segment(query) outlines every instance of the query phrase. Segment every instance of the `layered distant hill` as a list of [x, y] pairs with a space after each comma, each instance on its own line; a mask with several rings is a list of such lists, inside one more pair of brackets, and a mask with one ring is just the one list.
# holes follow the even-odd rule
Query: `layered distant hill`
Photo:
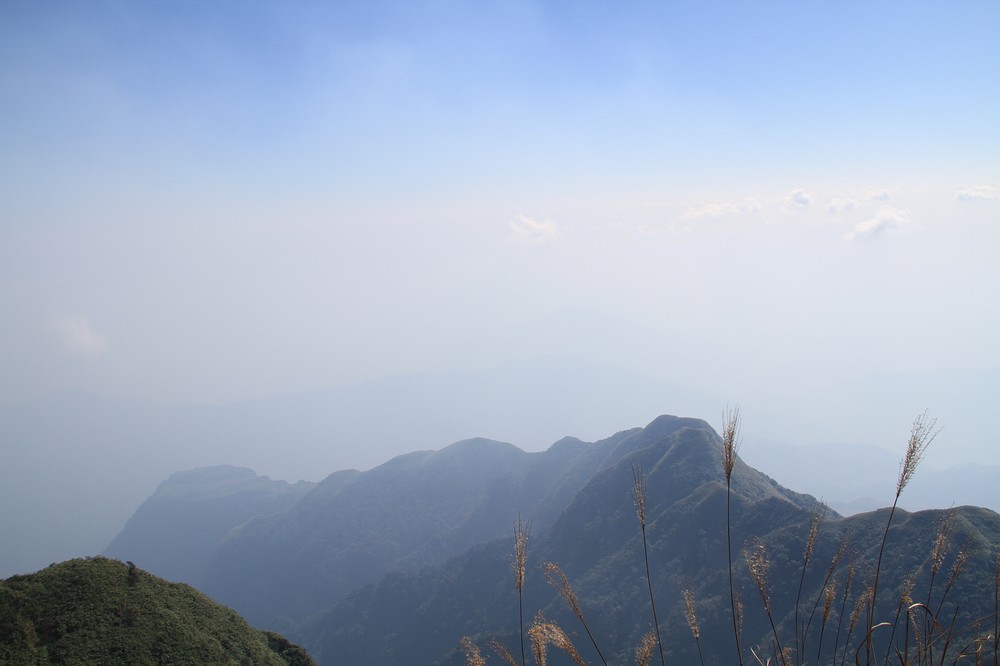
[[[726, 489], [720, 436], [704, 421], [663, 415], [647, 425], [592, 443], [567, 438], [538, 454], [490, 440], [466, 440], [441, 450], [411, 453], [366, 472], [338, 471], [279, 508], [272, 505], [222, 533], [220, 521], [199, 564], [203, 591], [238, 610], [257, 625], [284, 630], [324, 664], [410, 664], [459, 663], [458, 638], [496, 636], [514, 645], [518, 603], [509, 568], [512, 525], [519, 516], [532, 523], [525, 599], [530, 616], [539, 608], [581, 637], [580, 628], [545, 581], [539, 565], [547, 560], [559, 564], [573, 582], [609, 658], [625, 664], [650, 624], [641, 540], [630, 490], [635, 464], [647, 473], [649, 554], [664, 643], [672, 663], [700, 663], [684, 615], [683, 588], [693, 592], [707, 664], [734, 664], [726, 553]], [[770, 627], [742, 555], [745, 545], [759, 541], [767, 549], [776, 629], [793, 646], [796, 625], [795, 600], [810, 519], [826, 509], [815, 498], [790, 491], [738, 459], [733, 476], [731, 504], [735, 584], [745, 604], [744, 646], [770, 649]], [[845, 518], [827, 510], [803, 582], [803, 607], [811, 610], [830, 581], [844, 597], [831, 607], [827, 620], [844, 625], [873, 573], [887, 510]], [[952, 510], [940, 564], [946, 570], [962, 557], [964, 568], [951, 583], [951, 600], [939, 609], [965, 630], [974, 617], [992, 617], [995, 552], [1000, 539], [1000, 517], [991, 510], [963, 507]], [[883, 558], [877, 620], [896, 608], [904, 580], [913, 578], [915, 592], [929, 589], [931, 553], [944, 511], [897, 512]], [[184, 520], [149, 511], [135, 516], [115, 544], [142, 544], [138, 536], [169, 528], [177, 550], [206, 532], [184, 531]], [[177, 500], [187, 494], [221, 506], [231, 499], [204, 470], [186, 478], [173, 507], [193, 507]], [[833, 659], [833, 639], [812, 633], [806, 647], [811, 663]], [[839, 545], [846, 544], [844, 558], [830, 569]], [[588, 662], [598, 662], [597, 655], [579, 644]], [[888, 650], [888, 636], [878, 635], [879, 649]], [[891, 497], [895, 478], [884, 481]]]
[[34, 574], [12, 577], [0, 583], [0, 664], [97, 664], [109, 666], [123, 664], [251, 664], [281, 666], [308, 666], [313, 663], [305, 651], [272, 632], [255, 630], [230, 609], [222, 607], [187, 585], [171, 584], [129, 564], [103, 558], [73, 560], [51, 566]]
[[106, 556], [130, 560], [159, 576], [199, 586], [203, 585], [204, 572], [218, 545], [229, 531], [256, 516], [264, 516], [280, 512], [294, 505], [317, 484], [305, 482], [291, 484], [256, 475], [253, 471], [245, 468], [219, 466], [176, 473], [159, 485], [155, 493], [143, 503], [105, 551]]

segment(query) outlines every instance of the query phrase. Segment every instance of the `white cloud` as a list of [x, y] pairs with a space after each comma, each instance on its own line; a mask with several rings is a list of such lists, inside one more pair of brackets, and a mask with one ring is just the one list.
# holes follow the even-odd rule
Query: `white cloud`
[[69, 352], [85, 356], [96, 357], [102, 355], [106, 348], [106, 338], [93, 328], [87, 317], [79, 315], [60, 315], [52, 318], [51, 323], [59, 337], [65, 349]]
[[827, 210], [831, 213], [835, 214], [837, 213], [850, 211], [855, 207], [856, 203], [853, 199], [833, 199], [827, 206]]
[[682, 214], [682, 218], [688, 220], [696, 220], [717, 218], [735, 215], [742, 215], [759, 212], [760, 208], [760, 204], [754, 199], [749, 199], [740, 204], [724, 203], [718, 203], [708, 204], [688, 209]]
[[869, 198], [874, 201], [883, 202], [888, 200], [892, 197], [889, 192], [885, 190], [873, 191], [875, 192], [870, 193]]
[[957, 199], [963, 201], [986, 200], [991, 200], [1000, 199], [1000, 188], [992, 185], [974, 185], [959, 190], [956, 194]]
[[812, 196], [804, 189], [800, 188], [792, 191], [785, 197], [785, 202], [796, 207], [805, 207], [810, 205], [812, 201]]
[[508, 223], [509, 235], [509, 240], [516, 243], [531, 245], [536, 245], [556, 240], [562, 235], [562, 231], [554, 222], [547, 220], [540, 220], [524, 215], [518, 215]]
[[881, 206], [874, 217], [858, 224], [843, 238], [848, 241], [864, 240], [876, 237], [887, 231], [904, 227], [912, 223], [908, 211], [894, 208], [889, 206]]

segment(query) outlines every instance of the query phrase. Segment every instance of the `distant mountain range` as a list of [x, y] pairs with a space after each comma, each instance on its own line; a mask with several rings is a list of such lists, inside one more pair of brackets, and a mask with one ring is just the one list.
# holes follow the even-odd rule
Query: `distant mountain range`
[[[837, 444], [805, 446], [764, 442], [758, 442], [743, 456], [753, 464], [768, 471], [779, 482], [799, 486], [807, 486], [808, 490], [842, 514], [852, 514], [877, 509], [890, 501], [894, 489], [886, 484], [886, 479], [894, 477], [898, 469], [899, 457], [882, 449], [868, 446]], [[1000, 509], [1000, 465], [960, 464], [937, 469], [924, 465], [901, 499], [901, 506], [911, 510], [946, 507], [963, 504]], [[822, 470], [823, 474], [816, 474], [814, 470]]]
[[[238, 403], [217, 405], [159, 405], [135, 399], [73, 392], [29, 398], [0, 406], [0, 439], [3, 449], [0, 492], [0, 576], [33, 571], [52, 562], [100, 552], [122, 528], [134, 510], [169, 475], [179, 470], [227, 464], [254, 469], [275, 479], [319, 481], [333, 469], [370, 469], [398, 455], [475, 437], [511, 442], [526, 450], [539, 451], [568, 434], [593, 442], [625, 424], [647, 423], [667, 406], [671, 411], [717, 421], [726, 403], [740, 400], [748, 417], [747, 458], [783, 483], [850, 511], [852, 501], [869, 497], [884, 505], [882, 479], [895, 473], [896, 455], [890, 455], [888, 472], [874, 474], [875, 483], [851, 492], [881, 450], [871, 446], [851, 448], [841, 442], [895, 442], [912, 417], [910, 410], [928, 406], [946, 427], [943, 445], [932, 450], [918, 484], [934, 482], [933, 472], [959, 460], [970, 463], [969, 451], [989, 449], [990, 406], [1000, 392], [1000, 372], [950, 372], [862, 378], [827, 388], [838, 399], [832, 404], [803, 389], [790, 401], [729, 386], [722, 395], [700, 391], [695, 386], [727, 386], [725, 379], [708, 373], [694, 386], [691, 377], [671, 374], [669, 358], [692, 350], [673, 346], [657, 359], [635, 359], [628, 369], [567, 356], [530, 357], [476, 370], [429, 372], [392, 376]], [[816, 447], [804, 447], [806, 465], [783, 465], [790, 455], [758, 456], [757, 436], [804, 446], [829, 439], [838, 474], [811, 475], [809, 463], [823, 453]], [[930, 503], [907, 504], [907, 509], [970, 503], [1000, 509], [1000, 503], [981, 492], [985, 485], [962, 483], [935, 487]], [[629, 335], [618, 321], [598, 321], [580, 312], [551, 341], [571, 343], [573, 330], [581, 326]], [[841, 485], [830, 490], [827, 479], [836, 477]], [[914, 484], [909, 502], [923, 494]], [[845, 463], [854, 470], [841, 473]]]
[[528, 449], [540, 450], [567, 434], [597, 438], [624, 423], [647, 422], [666, 403], [687, 414], [716, 413], [723, 401], [628, 371], [563, 359], [545, 358], [507, 363], [495, 368], [466, 372], [428, 372], [382, 378], [334, 388], [228, 405], [210, 406], [160, 406], [132, 400], [107, 400], [83, 393], [69, 393], [0, 407], [0, 436], [4, 457], [0, 470], [0, 518], [0, 576], [34, 570], [54, 561], [100, 552], [121, 529], [134, 510], [169, 475], [179, 470], [226, 464], [257, 469], [276, 479], [318, 481], [334, 469], [368, 469], [399, 455], [477, 436], [515, 442]]
[[[726, 558], [726, 488], [719, 435], [704, 421], [663, 415], [646, 425], [591, 443], [567, 437], [543, 452], [527, 453], [509, 444], [483, 439], [464, 440], [442, 450], [408, 453], [366, 472], [338, 471], [317, 484], [283, 484], [234, 468], [203, 469], [172, 476], [139, 510], [107, 551], [157, 572], [173, 571], [260, 626], [281, 631], [306, 646], [321, 664], [462, 664], [457, 642], [464, 634], [482, 641], [491, 634], [512, 644], [517, 634], [517, 601], [509, 568], [512, 524], [519, 516], [532, 522], [525, 604], [582, 636], [574, 618], [544, 580], [539, 564], [557, 562], [571, 579], [613, 662], [625, 663], [649, 626], [641, 540], [630, 490], [634, 464], [647, 474], [649, 550], [664, 642], [672, 663], [700, 663], [684, 616], [683, 588], [693, 592], [704, 645], [713, 647], [705, 663], [734, 664]], [[778, 632], [794, 647], [796, 592], [810, 519], [825, 509], [815, 498], [789, 490], [738, 460], [731, 485], [735, 580], [745, 602], [744, 645], [770, 649], [770, 629], [743, 559], [743, 547], [757, 538], [767, 549], [772, 574], [770, 591]], [[832, 577], [844, 590], [848, 567], [856, 571], [843, 606], [830, 611], [835, 621], [848, 614], [872, 574], [888, 512], [882, 510], [846, 518], [827, 510], [802, 586], [808, 609], [824, 592], [824, 574], [842, 542], [850, 545]], [[950, 597], [962, 606], [942, 605], [960, 627], [977, 615], [992, 614], [995, 551], [1000, 540], [1000, 516], [990, 510], [964, 507], [952, 510], [943, 567], [952, 566], [960, 550], [966, 554], [964, 574], [956, 575]], [[877, 606], [880, 619], [895, 609], [905, 579], [913, 577], [916, 591], [928, 589], [930, 555], [944, 511], [897, 512], [887, 543]], [[832, 659], [832, 638], [823, 649], [814, 630], [805, 650]], [[888, 636], [878, 636], [880, 650], [888, 650]], [[598, 656], [579, 645], [589, 663]], [[891, 495], [895, 478], [884, 480]]]
[[107, 555], [131, 560], [167, 579], [181, 581], [200, 587], [205, 585], [205, 569], [217, 546], [231, 529], [256, 517], [270, 515], [288, 509], [304, 497], [317, 484], [303, 481], [293, 484], [256, 475], [251, 469], [227, 466], [217, 466], [176, 473], [161, 484], [153, 495], [142, 504], [106, 550]]

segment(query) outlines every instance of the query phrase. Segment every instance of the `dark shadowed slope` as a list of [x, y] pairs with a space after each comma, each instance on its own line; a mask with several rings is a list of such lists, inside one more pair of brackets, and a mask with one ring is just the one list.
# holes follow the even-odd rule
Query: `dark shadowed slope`
[[482, 439], [461, 441], [437, 452], [418, 452], [399, 457], [367, 472], [335, 472], [293, 506], [281, 513], [252, 520], [229, 534], [209, 567], [204, 590], [263, 626], [281, 626], [330, 607], [358, 586], [375, 581], [393, 570], [412, 570], [438, 562], [506, 533], [517, 515], [530, 515], [540, 530], [552, 523], [627, 432], [594, 444], [565, 438], [543, 453], [527, 453], [511, 445]]
[[142, 504], [105, 551], [105, 555], [134, 562], [158, 576], [200, 587], [209, 561], [224, 536], [231, 530], [255, 516], [273, 514], [286, 509], [303, 497], [316, 484], [307, 482], [292, 484], [257, 475], [250, 469], [228, 466], [217, 466], [176, 473], [159, 485], [155, 493]]

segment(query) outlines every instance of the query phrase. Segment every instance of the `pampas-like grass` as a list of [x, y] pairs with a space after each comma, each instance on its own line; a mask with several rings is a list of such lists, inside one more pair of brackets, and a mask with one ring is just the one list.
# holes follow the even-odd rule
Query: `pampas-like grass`
[[463, 637], [461, 640], [461, 645], [466, 655], [466, 666], [486, 666], [486, 662], [478, 648], [469, 637]]
[[490, 638], [488, 644], [493, 651], [509, 666], [517, 666], [517, 662], [506, 646], [494, 638]]
[[597, 642], [594, 637], [584, 616], [577, 597], [567, 577], [559, 567], [552, 563], [546, 563], [544, 570], [545, 576], [550, 585], [561, 595], [583, 626], [593, 646], [597, 652], [603, 664], [607, 666], [607, 662]]
[[654, 630], [650, 629], [644, 636], [636, 650], [636, 666], [649, 666], [653, 651], [657, 642], [656, 636]]
[[760, 540], [752, 540], [745, 549], [744, 554], [751, 577], [756, 585], [772, 630], [772, 635], [776, 648], [776, 652], [784, 666], [787, 666], [786, 658], [774, 624], [768, 582], [770, 564], [766, 547]]
[[[847, 532], [830, 561], [808, 620], [800, 624], [800, 606], [806, 570], [811, 562], [825, 514], [825, 507], [812, 515], [806, 537], [794, 608], [795, 644], [783, 647], [774, 619], [770, 586], [771, 563], [766, 545], [755, 537], [746, 544], [744, 555], [749, 575], [756, 586], [772, 632], [773, 651], [756, 646], [747, 649], [757, 663], [764, 665], [779, 660], [783, 666], [804, 665], [811, 623], [822, 602], [820, 634], [815, 648], [816, 662], [821, 663], [827, 626], [832, 630], [833, 614], [837, 612], [837, 630], [828, 663], [845, 665], [852, 655], [855, 666], [877, 664], [953, 664], [970, 658], [981, 664], [992, 643], [994, 666], [1000, 666], [1000, 549], [996, 556], [993, 586], [995, 610], [958, 628], [959, 608], [956, 603], [946, 609], [946, 603], [968, 563], [969, 551], [962, 549], [956, 554], [938, 599], [932, 599], [936, 582], [948, 558], [954, 511], [944, 513], [928, 555], [929, 582], [925, 601], [913, 602], [914, 579], [922, 567], [903, 581], [893, 621], [874, 622], [880, 573], [887, 539], [899, 497], [911, 480], [937, 430], [926, 412], [915, 419], [896, 483], [895, 499], [886, 519], [875, 567], [865, 572], [863, 585], [857, 593], [858, 554], [851, 552], [851, 534]], [[563, 651], [579, 666], [585, 663], [568, 636], [556, 623], [547, 621], [539, 612], [528, 632], [524, 631], [523, 602], [529, 525], [518, 517], [514, 527], [515, 545], [511, 566], [517, 591], [521, 649], [520, 666], [526, 666], [525, 633], [529, 639], [536, 664], [545, 666], [550, 647]], [[723, 471], [727, 484], [726, 532], [732, 624], [739, 664], [743, 665], [742, 642], [744, 605], [733, 578], [732, 555], [731, 495], [740, 427], [738, 408], [726, 414], [723, 430]], [[637, 666], [649, 666], [655, 646], [659, 650], [661, 666], [665, 666], [665, 651], [660, 636], [649, 555], [647, 479], [640, 465], [633, 465], [632, 493], [642, 538], [645, 567], [653, 624], [634, 653]], [[604, 666], [608, 664], [583, 613], [582, 606], [564, 571], [550, 562], [543, 567], [546, 578], [581, 623]], [[681, 590], [684, 616], [696, 644], [700, 662], [704, 664], [694, 592], [687, 588]], [[461, 639], [467, 666], [484, 666], [486, 661], [469, 638]], [[873, 655], [873, 636], [890, 627], [886, 651], [881, 663]], [[507, 648], [492, 638], [487, 643], [507, 666], [519, 666], [517, 661]], [[905, 632], [901, 644], [895, 642], [899, 620], [904, 619]], [[838, 570], [847, 556], [848, 560], [842, 583], [838, 583]], [[993, 634], [980, 632], [992, 618]], [[955, 643], [960, 638], [969, 641], [960, 651]], [[940, 618], [943, 612], [950, 613], [950, 621]], [[852, 603], [849, 619], [847, 613], [849, 599]], [[848, 625], [842, 642], [845, 620]]]
[[684, 613], [690, 631], [696, 643], [700, 663], [704, 666], [704, 658], [702, 652], [700, 640], [700, 631], [696, 613], [694, 596], [693, 591], [686, 587], [682, 592], [685, 606]]
[[641, 529], [645, 566], [647, 584], [653, 619], [653, 629], [655, 630], [661, 663], [661, 666], [665, 666], [665, 659], [660, 634], [649, 563], [648, 546], [646, 531], [646, 477], [640, 465], [635, 463], [632, 468], [633, 474], [633, 494], [635, 506]]
[[519, 515], [514, 525], [515, 552], [511, 561], [511, 566], [518, 594], [519, 628], [522, 666], [526, 666], [525, 655], [524, 626], [523, 615], [523, 590], [526, 568], [526, 548], [530, 533], [530, 523], [524, 522]]
[[743, 666], [741, 636], [741, 623], [737, 618], [737, 601], [733, 578], [731, 512], [732, 476], [740, 443], [740, 414], [739, 407], [737, 406], [731, 410], [727, 409], [723, 416], [723, 454], [722, 459], [727, 491], [726, 513], [727, 535], [727, 555], [732, 624], [739, 666]]
[[[805, 634], [804, 630], [800, 641], [800, 633], [799, 610], [801, 597], [806, 571], [815, 546], [821, 524], [826, 514], [826, 508], [824, 504], [812, 514], [803, 557], [803, 561], [798, 589], [796, 596], [794, 616], [795, 634], [795, 653], [800, 656], [805, 653]], [[796, 663], [801, 663], [801, 659], [796, 659]]]
[[545, 666], [548, 646], [551, 645], [567, 653], [577, 666], [586, 666], [569, 637], [556, 623], [546, 621], [540, 610], [536, 615], [532, 626], [528, 631], [539, 666]]
[[[886, 524], [875, 570], [871, 593], [870, 603], [867, 612], [868, 625], [872, 626], [876, 613], [877, 594], [879, 585], [881, 566], [885, 545], [894, 514], [901, 494], [910, 481], [923, 458], [927, 449], [939, 432], [936, 426], [936, 419], [930, 418], [926, 410], [914, 419], [904, 456], [900, 463], [895, 496]], [[866, 638], [867, 659], [870, 663], [873, 654], [870, 632]]]

